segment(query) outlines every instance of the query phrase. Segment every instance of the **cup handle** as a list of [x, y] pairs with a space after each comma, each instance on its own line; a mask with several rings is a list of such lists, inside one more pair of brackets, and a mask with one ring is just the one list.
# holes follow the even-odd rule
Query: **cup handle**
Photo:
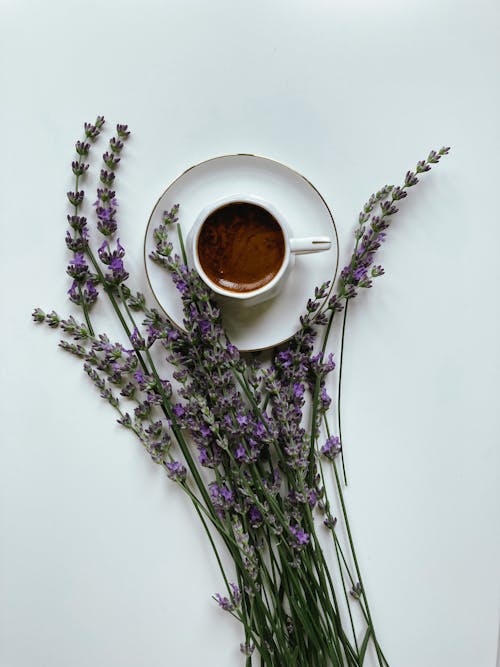
[[289, 240], [290, 246], [290, 252], [294, 254], [307, 254], [329, 250], [332, 246], [332, 242], [330, 238], [325, 236], [321, 236], [317, 237], [292, 238]]

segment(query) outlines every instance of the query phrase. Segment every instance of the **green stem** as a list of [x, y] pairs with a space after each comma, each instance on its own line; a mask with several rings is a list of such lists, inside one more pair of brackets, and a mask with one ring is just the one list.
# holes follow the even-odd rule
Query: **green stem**
[[181, 253], [183, 261], [183, 262], [187, 267], [188, 265], [187, 255], [186, 253], [185, 246], [183, 238], [182, 230], [179, 223], [178, 225], [177, 223], [177, 233], [179, 242], [181, 249]]
[[332, 466], [334, 472], [336, 485], [340, 501], [346, 529], [355, 567], [356, 572], [361, 589], [361, 594], [363, 598], [369, 623], [371, 630], [375, 647], [379, 661], [379, 665], [383, 666], [383, 663], [386, 662], [382, 655], [378, 641], [376, 637], [375, 631], [370, 611], [360, 570], [354, 546], [352, 535], [348, 518], [341, 485], [337, 469], [337, 467], [334, 462]]
[[337, 414], [339, 437], [341, 445], [341, 457], [343, 476], [346, 487], [347, 485], [346, 473], [344, 459], [344, 443], [342, 435], [341, 418], [341, 400], [342, 378], [343, 362], [344, 344], [347, 314], [349, 299], [346, 299], [344, 308], [340, 344], [339, 371], [338, 376], [337, 399]]
[[93, 337], [95, 336], [94, 330], [91, 323], [89, 310], [87, 305], [83, 297], [82, 289], [80, 284], [78, 284], [78, 290], [83, 311], [84, 315], [90, 335]]

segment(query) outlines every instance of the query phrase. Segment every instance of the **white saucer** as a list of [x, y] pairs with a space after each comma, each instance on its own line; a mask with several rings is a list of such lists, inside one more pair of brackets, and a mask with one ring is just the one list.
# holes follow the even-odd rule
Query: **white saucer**
[[[252, 155], [238, 154], [213, 158], [192, 167], [179, 176], [165, 191], [153, 209], [146, 230], [144, 255], [147, 278], [160, 307], [176, 326], [182, 329], [183, 314], [180, 297], [167, 272], [151, 260], [148, 255], [154, 247], [153, 231], [161, 222], [163, 211], [171, 209], [174, 204], [180, 204], [179, 221], [185, 239], [197, 216], [207, 203], [233, 193], [247, 192], [273, 203], [286, 219], [295, 237], [324, 235], [332, 238], [332, 249], [320, 253], [297, 256], [294, 268], [279, 294], [271, 300], [254, 306], [222, 305], [222, 313], [224, 325], [230, 339], [240, 350], [258, 350], [272, 347], [289, 339], [300, 327], [299, 317], [304, 311], [308, 298], [313, 297], [315, 287], [329, 280], [333, 283], [338, 265], [338, 238], [332, 215], [325, 201], [313, 185], [297, 172], [274, 160]], [[180, 252], [175, 231], [171, 237], [175, 252]]]

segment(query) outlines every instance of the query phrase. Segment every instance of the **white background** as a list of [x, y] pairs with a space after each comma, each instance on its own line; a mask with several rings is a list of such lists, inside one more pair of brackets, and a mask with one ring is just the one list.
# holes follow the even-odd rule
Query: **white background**
[[140, 246], [149, 213], [164, 188], [185, 168], [208, 157], [235, 152], [259, 153], [291, 165], [315, 183], [333, 210], [345, 260], [359, 208], [373, 190], [400, 177], [433, 147], [452, 145], [452, 152], [404, 201], [381, 258], [388, 273], [351, 308], [344, 366], [344, 436], [350, 485], [347, 494], [360, 559], [379, 636], [392, 667], [493, 667], [496, 659], [499, 612], [499, 423], [498, 172], [500, 93], [498, 77], [500, 10], [497, 0], [377, 0], [266, 0], [50, 1], [0, 0], [1, 116], [0, 182], [2, 337], [0, 533], [0, 667], [176, 667], [241, 665], [238, 628], [209, 598], [222, 584], [194, 512], [128, 434], [115, 424], [111, 409], [94, 394], [77, 361], [57, 349], [58, 334], [29, 323], [33, 306], [70, 313], [66, 298], [65, 193], [72, 185], [70, 162], [83, 122], [102, 112], [111, 123], [127, 122], [133, 131], [118, 177], [121, 232], [138, 289], [146, 289]]

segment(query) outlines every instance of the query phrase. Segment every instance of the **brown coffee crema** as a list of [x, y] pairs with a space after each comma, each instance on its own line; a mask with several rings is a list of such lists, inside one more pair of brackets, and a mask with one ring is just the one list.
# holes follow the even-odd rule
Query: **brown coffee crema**
[[232, 292], [249, 292], [264, 286], [272, 280], [282, 266], [285, 255], [285, 242], [282, 229], [274, 217], [265, 209], [253, 203], [233, 202], [217, 209], [208, 216], [202, 226], [198, 237], [197, 248], [200, 264], [209, 279], [219, 287]]

